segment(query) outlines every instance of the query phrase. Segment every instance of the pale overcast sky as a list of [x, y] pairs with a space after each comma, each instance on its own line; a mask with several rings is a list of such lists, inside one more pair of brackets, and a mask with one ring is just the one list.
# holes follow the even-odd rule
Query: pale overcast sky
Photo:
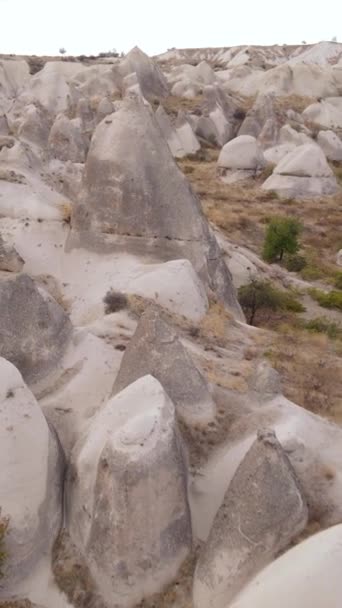
[[149, 54], [160, 53], [172, 47], [230, 46], [244, 44], [266, 44], [300, 43], [304, 40], [311, 43], [331, 39], [335, 36], [342, 42], [342, 0], [258, 0], [59, 0], [0, 0], [0, 53], [57, 54], [60, 47], [65, 47], [69, 54], [95, 54], [113, 49], [126, 52], [136, 44]]

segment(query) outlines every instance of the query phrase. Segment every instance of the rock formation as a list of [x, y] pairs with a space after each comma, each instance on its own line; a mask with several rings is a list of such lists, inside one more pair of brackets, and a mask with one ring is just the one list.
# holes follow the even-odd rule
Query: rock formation
[[138, 252], [140, 243], [155, 256], [160, 256], [166, 260], [180, 257], [189, 259], [202, 280], [232, 309], [238, 317], [242, 318], [228, 271], [223, 260], [222, 254], [200, 210], [199, 203], [187, 181], [173, 161], [168, 145], [163, 139], [152, 112], [143, 103], [131, 98], [123, 104], [118, 111], [104, 119], [97, 127], [92, 139], [85, 167], [84, 196], [74, 205], [72, 218], [73, 234], [68, 247], [91, 247], [99, 251], [110, 251], [118, 247], [118, 236], [132, 254]]
[[[338, 383], [340, 269], [339, 219], [341, 144], [342, 45], [334, 41], [316, 44], [173, 49], [151, 59], [136, 47], [124, 56], [112, 51], [95, 56], [36, 57], [0, 56], [0, 598], [7, 607], [135, 608], [143, 605], [206, 608], [336, 607], [340, 605], [338, 567], [342, 514], [342, 435]], [[272, 264], [260, 259], [267, 220], [277, 214], [298, 217], [304, 225], [299, 253]], [[259, 328], [247, 325], [234, 290], [255, 281], [270, 282], [279, 292], [280, 310], [265, 314]], [[299, 313], [281, 309], [293, 289], [306, 310]], [[336, 524], [305, 543], [301, 538]], [[331, 309], [319, 306], [325, 297]], [[303, 407], [284, 397], [283, 390]]]
[[250, 135], [241, 135], [226, 144], [221, 151], [218, 160], [218, 167], [224, 171], [224, 181], [231, 182], [257, 175], [264, 167], [266, 163], [261, 149], [255, 138]]
[[275, 603], [280, 608], [286, 608], [290, 605], [295, 606], [315, 608], [334, 608], [339, 605], [341, 590], [340, 572], [338, 567], [342, 550], [342, 526], [340, 525], [324, 531], [303, 542], [280, 557], [261, 572], [247, 587], [231, 605], [231, 608], [273, 608]]
[[0, 280], [0, 307], [1, 311], [0, 324], [1, 341], [0, 346], [0, 355], [13, 363], [19, 370], [28, 384], [33, 384], [52, 371], [65, 350], [69, 340], [72, 326], [66, 314], [59, 304], [35, 285], [34, 281], [28, 275], [22, 274]]
[[269, 562], [276, 557], [278, 553], [289, 545], [292, 539], [304, 529], [307, 523], [308, 512], [305, 499], [293, 469], [274, 433], [270, 431], [260, 431], [256, 440], [239, 466], [229, 486], [221, 506], [216, 516], [208, 538], [200, 553], [194, 578], [194, 608], [219, 608], [230, 605], [231, 600], [253, 575]]
[[319, 131], [317, 138], [317, 142], [320, 146], [325, 154], [328, 160], [335, 161], [342, 161], [342, 140], [332, 131], [328, 130], [326, 131]]
[[175, 332], [163, 321], [158, 312], [152, 308], [143, 314], [133, 337], [124, 355], [119, 372], [114, 385], [114, 393], [117, 393], [140, 377], [150, 374], [159, 380], [174, 403], [178, 414], [181, 419], [189, 424], [206, 424], [214, 418], [215, 412], [215, 407], [204, 378], [196, 368]]
[[186, 494], [186, 462], [180, 437], [176, 428], [174, 406], [159, 382], [151, 376], [144, 376], [115, 396], [93, 420], [88, 431], [77, 443], [72, 454], [71, 467], [67, 489], [67, 521], [71, 537], [82, 552], [105, 601], [114, 606], [131, 607], [173, 581], [179, 568], [191, 549], [191, 526]]
[[314, 196], [322, 196], [336, 193], [338, 189], [337, 181], [332, 170], [329, 166], [325, 156], [321, 149], [316, 144], [305, 144], [295, 148], [294, 150], [282, 158], [275, 168], [272, 175], [265, 182], [262, 187], [266, 190], [273, 190], [284, 196], [293, 196], [297, 197]]
[[57, 437], [52, 428], [50, 429], [38, 404], [24, 382], [19, 372], [10, 362], [0, 357], [0, 454], [1, 458], [0, 495], [1, 517], [8, 518], [8, 532], [6, 536], [6, 544], [7, 556], [4, 573], [6, 590], [15, 592], [18, 582], [24, 579], [42, 557], [50, 551], [62, 523], [62, 507], [63, 457]]
[[5, 244], [0, 233], [0, 271], [16, 272], [20, 272], [24, 265], [24, 261], [15, 249], [14, 247], [9, 246]]

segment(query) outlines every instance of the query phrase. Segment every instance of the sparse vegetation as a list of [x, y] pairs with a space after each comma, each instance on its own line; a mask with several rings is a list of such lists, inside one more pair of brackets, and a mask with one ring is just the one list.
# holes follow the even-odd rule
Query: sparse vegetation
[[342, 336], [342, 330], [340, 326], [336, 323], [331, 321], [324, 317], [319, 317], [310, 320], [304, 323], [304, 328], [313, 333], [325, 333], [329, 338], [334, 339]]
[[112, 290], [107, 292], [103, 300], [105, 307], [105, 314], [109, 314], [114, 313], [127, 308], [128, 306], [128, 300], [126, 296], [122, 293]]
[[293, 254], [295, 255], [285, 255], [284, 262], [285, 268], [291, 272], [299, 272], [303, 270], [306, 266], [307, 264], [306, 260], [304, 256], [297, 254]]
[[263, 249], [263, 259], [270, 262], [282, 261], [285, 253], [291, 254], [292, 255], [297, 253], [299, 249], [298, 237], [302, 229], [302, 225], [295, 217], [275, 217], [271, 219], [267, 228]]
[[309, 293], [312, 298], [319, 303], [319, 305], [325, 308], [331, 309], [336, 308], [334, 309], [342, 310], [342, 290], [333, 290], [329, 292], [325, 292], [321, 290], [317, 289], [310, 289]]
[[282, 291], [273, 286], [270, 282], [264, 281], [252, 280], [250, 283], [239, 288], [238, 293], [240, 303], [246, 315], [247, 320], [250, 325], [254, 325], [258, 314], [262, 311], [268, 310], [273, 311], [281, 310], [295, 312], [303, 312], [304, 308], [302, 305], [291, 292]]
[[[178, 114], [179, 110], [181, 110], [195, 114], [201, 114], [201, 108], [203, 101], [202, 94], [192, 98], [180, 97], [171, 95], [162, 101], [162, 105], [167, 114], [176, 117]], [[155, 108], [159, 106], [160, 102], [158, 99], [154, 103]]]
[[342, 361], [340, 355], [340, 340], [332, 340], [326, 332], [309, 331], [302, 327], [286, 323], [278, 327], [277, 332], [271, 338], [271, 346], [265, 354], [269, 358], [272, 365], [281, 375], [284, 393], [286, 397], [307, 409], [316, 413], [327, 415], [338, 422], [342, 422], [340, 379], [342, 371]]

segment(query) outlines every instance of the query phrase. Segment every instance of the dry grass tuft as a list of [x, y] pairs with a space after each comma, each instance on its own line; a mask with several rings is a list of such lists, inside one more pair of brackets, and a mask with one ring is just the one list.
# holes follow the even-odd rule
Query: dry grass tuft
[[161, 104], [168, 115], [176, 116], [180, 110], [194, 114], [201, 113], [201, 108], [203, 101], [203, 96], [201, 95], [191, 98], [182, 97], [170, 95], [170, 96], [160, 101], [156, 100], [153, 105], [157, 108]]
[[317, 99], [312, 97], [306, 96], [301, 96], [293, 94], [293, 95], [275, 97], [274, 101], [276, 110], [283, 111], [287, 111], [291, 109], [298, 113], [302, 113], [308, 106], [318, 101]]
[[93, 608], [106, 608], [97, 590], [96, 583], [82, 557], [73, 544], [67, 531], [63, 529], [53, 547], [52, 564], [52, 568], [55, 579], [58, 586], [65, 594], [70, 603], [76, 608], [82, 608], [89, 605]]
[[166, 587], [164, 591], [149, 598], [144, 600], [138, 604], [136, 608], [169, 608], [173, 607], [182, 608], [192, 608], [192, 593], [193, 577], [196, 564], [196, 551], [194, 551], [183, 563], [177, 575], [175, 582]]
[[331, 340], [324, 334], [313, 334], [288, 324], [279, 327], [277, 333], [270, 336], [269, 348], [266, 353], [272, 365], [280, 372], [285, 396], [307, 409], [316, 413], [325, 415], [336, 421], [342, 421], [342, 397], [340, 387], [340, 379], [342, 375], [342, 344], [341, 340]]

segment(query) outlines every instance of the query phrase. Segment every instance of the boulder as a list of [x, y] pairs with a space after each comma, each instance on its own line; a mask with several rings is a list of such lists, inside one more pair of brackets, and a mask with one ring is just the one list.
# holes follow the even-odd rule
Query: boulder
[[152, 111], [137, 100], [129, 99], [121, 105], [119, 110], [104, 119], [97, 127], [92, 138], [85, 169], [85, 195], [82, 202], [75, 203], [72, 224], [75, 229], [96, 231], [105, 234], [118, 234], [134, 236], [161, 237], [184, 239], [197, 239], [203, 236], [202, 220], [197, 199], [193, 196], [187, 181], [174, 162], [167, 145], [154, 118]]
[[195, 272], [191, 263], [187, 259], [183, 259], [169, 261], [163, 264], [152, 264], [146, 267], [145, 271], [138, 274], [138, 276], [129, 281], [125, 290], [128, 293], [132, 293], [153, 300], [163, 307], [176, 314], [181, 315], [195, 323], [200, 321], [205, 315], [209, 306], [207, 296], [204, 288], [198, 276]]
[[255, 137], [248, 135], [241, 135], [225, 144], [220, 153], [218, 160], [218, 168], [252, 171], [256, 172], [265, 166], [265, 162], [262, 151], [255, 138]]
[[193, 130], [191, 125], [183, 111], [179, 111], [175, 125], [176, 129], [176, 133], [179, 139], [184, 150], [186, 155], [195, 154], [199, 151], [201, 147], [199, 142]]
[[322, 127], [329, 129], [342, 129], [342, 97], [330, 97], [320, 101], [309, 106], [304, 110], [303, 115], [304, 119]]
[[207, 541], [201, 550], [195, 572], [193, 596], [194, 608], [223, 608], [230, 605], [232, 599], [259, 570], [274, 559], [279, 552], [287, 547], [293, 538], [305, 528], [308, 518], [307, 505], [300, 486], [289, 460], [272, 431], [260, 431], [256, 439], [238, 468], [231, 482], [215, 519]]
[[300, 177], [321, 177], [328, 178], [333, 176], [333, 172], [328, 164], [325, 156], [321, 149], [314, 143], [310, 143], [299, 146], [280, 161], [274, 170], [274, 173], [280, 175], [288, 175]]
[[228, 119], [224, 112], [223, 108], [218, 105], [214, 108], [213, 108], [209, 114], [208, 118], [213, 124], [216, 130], [217, 135], [215, 139], [212, 138], [210, 141], [215, 143], [218, 147], [222, 146], [234, 137], [235, 127], [233, 118]]
[[[115, 113], [105, 118], [97, 127], [93, 135], [85, 167], [84, 191], [72, 207], [72, 231], [68, 240], [68, 249], [79, 247], [110, 252], [124, 249], [133, 254], [151, 254], [161, 262], [179, 258], [189, 259], [206, 288], [212, 289], [220, 300], [230, 307], [238, 318], [243, 319], [223, 256], [201, 210], [200, 205], [187, 180], [174, 161], [167, 143], [163, 137], [151, 109], [137, 99], [126, 99]], [[183, 133], [178, 122], [177, 134]], [[187, 151], [183, 138], [182, 147]], [[192, 130], [188, 122], [186, 128]]]
[[2, 150], [4, 148], [12, 148], [15, 144], [15, 139], [11, 136], [7, 135], [4, 135], [0, 136], [0, 150]]
[[191, 550], [191, 524], [187, 501], [186, 470], [185, 456], [175, 420], [174, 406], [159, 382], [151, 376], [145, 376], [114, 397], [98, 414], [92, 421], [87, 432], [80, 439], [73, 450], [66, 495], [67, 499], [67, 524], [72, 540], [83, 555], [104, 600], [112, 606], [130, 608], [173, 581], [179, 568]]
[[72, 340], [62, 359], [56, 367], [52, 376], [48, 377], [46, 383], [41, 384], [36, 391], [39, 404], [48, 422], [55, 428], [67, 459], [69, 459], [72, 448], [84, 431], [90, 420], [103, 406], [111, 396], [113, 385], [113, 378], [120, 365], [121, 353], [105, 340], [112, 329], [116, 339], [116, 343], [121, 343], [112, 326], [101, 332], [99, 337], [93, 334], [97, 332], [93, 327], [91, 333], [84, 330], [84, 328], [76, 329], [73, 333]]
[[336, 263], [338, 266], [342, 266], [342, 249], [340, 249], [336, 256]]
[[50, 551], [62, 524], [63, 458], [56, 434], [49, 427], [40, 408], [32, 394], [25, 384], [19, 372], [10, 362], [0, 357], [0, 495], [1, 517], [8, 518], [9, 524], [6, 536], [6, 558], [1, 588], [4, 593], [17, 592], [18, 582], [29, 576], [39, 560]]
[[278, 142], [279, 136], [279, 123], [277, 118], [268, 118], [265, 122], [263, 127], [259, 134], [258, 141], [264, 149], [274, 145]]
[[[38, 161], [36, 166], [36, 158], [19, 143], [9, 150], [6, 160], [2, 163], [0, 185], [0, 216], [16, 219], [32, 219], [41, 221], [46, 220], [65, 220], [70, 214], [70, 201], [64, 196], [55, 191], [43, 181], [37, 173], [40, 167]], [[0, 162], [2, 155], [0, 151]]]
[[100, 122], [108, 115], [112, 114], [114, 111], [114, 106], [113, 104], [108, 97], [103, 97], [105, 98], [102, 98], [97, 107], [97, 121]]
[[203, 59], [199, 64], [195, 66], [193, 73], [196, 80], [206, 85], [210, 85], [216, 82], [217, 78], [215, 73], [211, 66]]
[[165, 77], [157, 64], [142, 51], [138, 47], [134, 47], [124, 58], [120, 65], [120, 73], [125, 76], [135, 73], [142, 95], [149, 100], [156, 98], [162, 98], [169, 95], [169, 86]]
[[32, 143], [44, 149], [47, 145], [48, 137], [51, 126], [51, 119], [47, 110], [37, 102], [35, 103], [31, 103], [23, 107], [19, 104], [14, 106], [8, 114], [7, 113], [8, 122], [12, 132], [16, 134], [23, 141]]
[[301, 132], [294, 129], [289, 125], [285, 125], [280, 129], [279, 136], [279, 144], [293, 144], [299, 146], [306, 144], [313, 144], [314, 142], [306, 134]]
[[[31, 170], [42, 171], [42, 160], [38, 149], [33, 150], [33, 147], [28, 143], [10, 136], [4, 140], [4, 144], [0, 150], [0, 161], [2, 170], [10, 169], [30, 172]], [[6, 208], [6, 200], [0, 202], [1, 206], [4, 205]], [[2, 180], [6, 181], [5, 177], [2, 173]], [[36, 183], [40, 179], [34, 176]], [[0, 187], [4, 187], [2, 183], [0, 183]], [[24, 184], [25, 179], [21, 180]], [[15, 207], [13, 204], [9, 206]]]
[[249, 135], [258, 138], [262, 131], [267, 120], [275, 120], [274, 95], [264, 95], [260, 94], [257, 98], [251, 109], [249, 110], [238, 131], [238, 135]]
[[183, 158], [186, 154], [180, 139], [177, 134], [176, 130], [173, 126], [169, 117], [162, 106], [160, 104], [155, 114], [156, 119], [158, 123], [162, 133], [167, 142], [173, 157], [178, 158]]
[[263, 183], [262, 188], [266, 190], [273, 190], [283, 196], [305, 197], [308, 196], [322, 196], [334, 194], [338, 191], [338, 185], [335, 177], [327, 162], [326, 158], [320, 147], [313, 143], [299, 146], [282, 158], [275, 168], [273, 174]]
[[311, 64], [298, 63], [291, 65], [288, 63], [284, 63], [269, 70], [262, 74], [259, 80], [255, 80], [254, 85], [259, 91], [265, 94], [273, 93], [278, 96], [287, 96], [292, 95], [318, 97], [328, 97], [337, 93], [337, 88], [334, 76], [331, 67], [327, 66], [318, 66]]
[[12, 99], [17, 97], [21, 92], [29, 80], [30, 76], [28, 64], [25, 60], [10, 60], [0, 59], [0, 113], [2, 108], [2, 98], [3, 100], [3, 107], [4, 111], [8, 110], [12, 104]]
[[264, 167], [266, 163], [261, 147], [253, 136], [247, 135], [241, 135], [225, 144], [220, 153], [218, 160], [218, 168], [223, 176], [223, 180], [229, 183], [250, 177], [256, 176]]
[[221, 147], [234, 137], [238, 122], [236, 118], [238, 111], [238, 107], [234, 99], [224, 91], [222, 87], [215, 83], [215, 84], [205, 87], [203, 91], [203, 97], [204, 99], [202, 105], [203, 116], [207, 116], [215, 126], [217, 134], [216, 143], [219, 147]]
[[24, 265], [24, 261], [18, 253], [14, 247], [9, 246], [5, 244], [0, 233], [0, 271], [16, 272], [20, 272]]
[[82, 134], [82, 123], [80, 119], [76, 118], [72, 120], [68, 119], [65, 115], [61, 114], [57, 116], [49, 135], [48, 143], [50, 154], [54, 157], [65, 162], [69, 160], [76, 163], [82, 163], [85, 161], [86, 151], [85, 141]]
[[197, 116], [192, 119], [194, 122], [194, 128], [195, 134], [203, 140], [213, 145], [220, 146], [224, 145], [227, 141], [226, 137], [224, 142], [222, 141], [217, 128], [213, 120], [208, 116], [203, 116], [197, 117]]
[[140, 377], [151, 374], [162, 384], [175, 405], [179, 417], [188, 424], [206, 424], [214, 418], [216, 409], [204, 378], [195, 366], [190, 356], [182, 344], [174, 330], [163, 320], [158, 312], [151, 307], [141, 317], [135, 333], [124, 354], [119, 372], [114, 384], [113, 392], [117, 393]]
[[339, 189], [335, 177], [303, 177], [280, 175], [273, 173], [262, 185], [262, 189], [275, 192], [280, 196], [286, 198], [297, 198], [320, 197], [334, 195]]
[[70, 338], [72, 327], [68, 317], [60, 305], [45, 292], [36, 286], [33, 280], [27, 275], [21, 274], [0, 281], [0, 332], [1, 336], [0, 349], [0, 355], [13, 363], [19, 370], [27, 383], [32, 384], [36, 382], [53, 370], [56, 364], [63, 354]]
[[280, 144], [273, 147], [267, 148], [269, 149], [264, 150], [264, 156], [267, 162], [271, 164], [276, 165], [286, 156], [296, 148], [296, 145], [292, 143], [283, 143], [285, 144]]
[[81, 98], [85, 98], [89, 99], [93, 98], [109, 98], [112, 96], [120, 96], [121, 77], [118, 73], [116, 66], [111, 66], [104, 64], [94, 64], [86, 69], [78, 67], [78, 72], [74, 75], [69, 83], [72, 97], [76, 100]]
[[317, 143], [319, 144], [327, 158], [332, 161], [342, 161], [342, 142], [340, 138], [331, 130], [325, 131], [319, 131], [317, 138]]
[[314, 535], [285, 553], [256, 576], [252, 581], [241, 593], [232, 604], [227, 604], [225, 608], [238, 608], [286, 608], [339, 608], [341, 600], [342, 588], [340, 565], [342, 560], [342, 525], [338, 525]]
[[42, 106], [53, 116], [68, 110], [72, 104], [71, 90], [69, 84], [73, 77], [83, 69], [86, 70], [80, 63], [63, 61], [48, 61], [40, 71], [31, 77], [24, 91], [18, 100], [19, 104], [26, 105], [30, 103], [38, 103]]
[[194, 537], [204, 541], [208, 538], [216, 515], [219, 510], [230, 483], [243, 459], [254, 442], [258, 429], [272, 425], [278, 439], [289, 458], [303, 489], [309, 507], [309, 520], [319, 522], [322, 528], [342, 522], [342, 432], [340, 428], [292, 403], [279, 393], [279, 380], [265, 370], [257, 369], [254, 391], [252, 379], [250, 385], [252, 390], [246, 404], [236, 409], [234, 423], [228, 432], [225, 441], [199, 470], [189, 484], [189, 494]]
[[172, 95], [191, 98], [201, 94], [206, 86], [211, 86], [216, 84], [217, 80], [216, 74], [206, 61], [201, 61], [198, 65], [194, 66], [187, 63], [173, 68], [168, 76], [168, 79], [172, 87], [171, 91]]

